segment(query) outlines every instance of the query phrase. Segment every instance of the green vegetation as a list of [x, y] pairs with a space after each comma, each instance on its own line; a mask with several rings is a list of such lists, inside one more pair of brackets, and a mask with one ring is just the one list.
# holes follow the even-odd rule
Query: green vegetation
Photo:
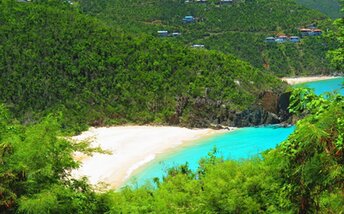
[[258, 95], [265, 90], [283, 91], [284, 86], [281, 81], [271, 75], [260, 71], [232, 56], [205, 50], [196, 50], [165, 40], [160, 40], [150, 36], [140, 35], [133, 36], [119, 32], [94, 19], [78, 13], [64, 4], [53, 6], [35, 3], [16, 3], [12, 1], [5, 1], [0, 6], [0, 38], [1, 42], [0, 63], [1, 80], [0, 89], [0, 101], [6, 104], [19, 120], [29, 124], [51, 112], [62, 112], [64, 116], [63, 126], [80, 130], [84, 129], [86, 124], [96, 125], [114, 124], [131, 122], [142, 123], [177, 124], [188, 126], [200, 126], [195, 123], [200, 114], [213, 112], [217, 109], [207, 109], [204, 113], [190, 105], [183, 112], [176, 116], [179, 99], [186, 99], [192, 104], [199, 98], [204, 97], [215, 102], [219, 101], [232, 110], [246, 109], [256, 102]]
[[[105, 1], [87, 0], [79, 0], [80, 7], [83, 12], [93, 15], [112, 26], [121, 26], [127, 32], [140, 33], [144, 32], [154, 36], [158, 30], [178, 31], [182, 33], [181, 37], [167, 39], [180, 42], [188, 46], [195, 44], [204, 44], [206, 48], [232, 54], [250, 63], [256, 67], [283, 76], [326, 74], [333, 72], [325, 56], [327, 51], [337, 45], [333, 41], [322, 37], [316, 38], [306, 38], [297, 44], [268, 44], [263, 41], [267, 36], [275, 36], [279, 34], [298, 35], [298, 29], [314, 23], [324, 30], [331, 27], [331, 20], [327, 19], [325, 15], [319, 12], [305, 8], [292, 0], [280, 1], [281, 0], [240, 1], [236, 3], [227, 5], [187, 3], [182, 0], [161, 0], [145, 1], [133, 0], [129, 1], [123, 0], [109, 0]], [[182, 20], [185, 15], [191, 15], [197, 18], [197, 23], [183, 24]]]
[[332, 18], [338, 18], [343, 17], [343, 13], [341, 13], [340, 9], [340, 5], [339, 0], [297, 0], [297, 2], [309, 8], [318, 10], [331, 17]]
[[338, 30], [333, 32], [332, 32], [330, 36], [335, 39], [338, 43], [339, 44], [339, 48], [332, 50], [328, 53], [328, 57], [330, 60], [332, 65], [337, 68], [337, 69], [342, 71], [344, 68], [344, 39], [343, 41], [344, 35], [344, 20], [342, 17], [341, 19], [337, 19], [334, 24], [338, 27]]
[[95, 193], [85, 180], [73, 180], [68, 175], [69, 171], [78, 165], [72, 158], [72, 151], [85, 150], [85, 145], [71, 144], [59, 136], [59, 121], [51, 115], [39, 124], [24, 127], [13, 122], [1, 105], [0, 148], [0, 212], [5, 213], [13, 213], [17, 212], [30, 213], [131, 213], [275, 213], [339, 213], [344, 209], [343, 184], [344, 163], [343, 154], [344, 124], [344, 96], [333, 95], [328, 99], [316, 96], [308, 90], [298, 89], [293, 93], [291, 110], [297, 114], [309, 114], [304, 119], [299, 121], [294, 133], [276, 149], [265, 152], [261, 158], [243, 161], [230, 161], [215, 157], [216, 151], [210, 153], [208, 158], [201, 160], [199, 169], [194, 173], [185, 165], [169, 170], [169, 175], [161, 182], [156, 181], [156, 187], [148, 185], [135, 189], [125, 188], [118, 192], [110, 191], [103, 193]]
[[[284, 142], [275, 149], [271, 150], [252, 160], [234, 161], [225, 160], [216, 156], [216, 150], [200, 162], [200, 168], [195, 172], [189, 171], [187, 164], [169, 170], [169, 174], [162, 181], [154, 180], [156, 186], [149, 184], [138, 189], [124, 188], [120, 191], [96, 192], [85, 179], [75, 180], [70, 175], [72, 170], [78, 167], [79, 163], [73, 159], [73, 153], [79, 151], [84, 153], [103, 152], [98, 148], [89, 148], [88, 142], [76, 143], [65, 137], [65, 129], [82, 130], [88, 124], [98, 125], [131, 122], [140, 123], [171, 123], [178, 109], [179, 101], [187, 99], [191, 103], [202, 98], [225, 103], [228, 109], [243, 110], [255, 103], [257, 95], [266, 90], [282, 91], [286, 88], [278, 79], [230, 55], [207, 50], [189, 49], [176, 40], [158, 39], [148, 35], [126, 33], [120, 28], [128, 26], [141, 32], [140, 27], [150, 29], [161, 27], [164, 21], [150, 20], [158, 25], [138, 24], [124, 20], [116, 28], [110, 27], [95, 19], [79, 13], [76, 8], [58, 1], [43, 1], [39, 3], [19, 3], [9, 0], [1, 0], [0, 5], [0, 101], [5, 104], [0, 106], [0, 213], [298, 213], [342, 213], [344, 209], [344, 147], [344, 96], [333, 94], [326, 98], [315, 95], [308, 89], [297, 89], [292, 93], [290, 111], [303, 119], [297, 122], [295, 132]], [[194, 125], [195, 116], [204, 116], [217, 109], [187, 107], [180, 116], [182, 125]], [[261, 29], [266, 26], [266, 31], [282, 31], [279, 21], [269, 27], [252, 18], [259, 15], [259, 11], [247, 20], [240, 20], [247, 31], [245, 35], [265, 32], [243, 24], [253, 22]], [[339, 48], [329, 53], [329, 59], [339, 68], [343, 68], [343, 50]], [[334, 34], [343, 45], [343, 20], [339, 20]], [[323, 38], [308, 38], [296, 46], [322, 44]], [[106, 0], [87, 4], [96, 12], [101, 12]], [[260, 5], [253, 1], [246, 4], [237, 4], [227, 7], [244, 9]], [[304, 21], [309, 23], [313, 12], [300, 8], [294, 11], [305, 11]], [[202, 9], [195, 9], [193, 15], [202, 17], [200, 11], [209, 12], [205, 5], [197, 5]], [[282, 51], [291, 51], [293, 47], [287, 44], [272, 47]], [[204, 26], [205, 21], [189, 26], [191, 33]], [[197, 6], [180, 4], [187, 11]], [[278, 53], [263, 52], [266, 56], [277, 57]], [[285, 25], [281, 25], [290, 29], [289, 19], [285, 19]], [[217, 25], [210, 25], [213, 34]], [[176, 13], [167, 9], [163, 14]], [[116, 14], [119, 16], [127, 10], [122, 6], [123, 12]], [[154, 10], [142, 13], [155, 14]], [[297, 7], [293, 3], [286, 1], [289, 5]], [[280, 9], [275, 14], [283, 15]], [[264, 7], [260, 11], [266, 15]], [[172, 5], [178, 2], [169, 1]], [[132, 16], [140, 16], [134, 12]], [[133, 0], [128, 5], [137, 2]]]
[[1, 104], [0, 109], [0, 213], [48, 213], [91, 213], [96, 209], [94, 203], [96, 195], [93, 191], [87, 184], [85, 180], [76, 180], [69, 178], [70, 170], [78, 167], [78, 163], [74, 160], [72, 155], [74, 151], [79, 151], [89, 154], [100, 149], [89, 149], [87, 141], [76, 145], [63, 138], [60, 131], [61, 127], [58, 116], [51, 115], [44, 119], [41, 123], [28, 126], [23, 126], [13, 121], [6, 109]]

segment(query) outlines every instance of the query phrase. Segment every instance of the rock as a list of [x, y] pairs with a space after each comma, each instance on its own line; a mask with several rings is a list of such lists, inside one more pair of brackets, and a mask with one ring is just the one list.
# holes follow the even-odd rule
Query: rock
[[281, 122], [279, 118], [276, 114], [269, 112], [261, 108], [256, 108], [258, 109], [253, 109], [244, 111], [236, 114], [233, 126], [240, 127], [255, 126], [267, 124], [277, 124]]
[[170, 119], [170, 123], [174, 125], [182, 125], [190, 127], [196, 127], [200, 128], [209, 127], [217, 128], [232, 127], [239, 127], [256, 126], [268, 124], [272, 124], [287, 123], [291, 121], [289, 112], [288, 111], [290, 92], [280, 94], [270, 91], [266, 91], [260, 95], [256, 104], [251, 106], [249, 109], [239, 112], [228, 108], [230, 104], [221, 100], [213, 100], [208, 97], [199, 97], [193, 98], [185, 97], [178, 97], [175, 113]]
[[265, 91], [260, 97], [260, 103], [264, 110], [270, 112], [277, 114], [278, 114], [279, 96], [273, 92], [271, 91]]
[[287, 121], [291, 116], [291, 114], [289, 112], [288, 107], [290, 103], [290, 100], [291, 92], [285, 92], [287, 93], [283, 93], [279, 96], [278, 103], [278, 114], [282, 121]]

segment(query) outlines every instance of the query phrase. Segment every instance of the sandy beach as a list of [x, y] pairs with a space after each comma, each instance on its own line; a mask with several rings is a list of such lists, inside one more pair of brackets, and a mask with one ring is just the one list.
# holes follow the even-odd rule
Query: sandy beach
[[147, 164], [151, 161], [155, 159], [157, 155], [165, 153], [198, 139], [221, 133], [228, 132], [228, 130], [198, 129], [191, 129], [176, 127], [172, 127], [136, 126], [119, 126], [121, 127], [98, 128], [92, 128], [78, 136], [72, 138], [78, 141], [90, 138], [92, 139], [91, 147], [101, 146], [101, 148], [112, 152], [112, 154], [95, 154], [91, 157], [84, 156], [80, 154], [76, 154], [76, 159], [81, 161], [82, 165], [79, 169], [72, 172], [72, 176], [76, 178], [83, 176], [87, 176], [91, 184], [96, 184], [100, 182], [108, 184], [110, 188], [117, 188], [124, 184], [134, 172]]
[[303, 83], [316, 81], [332, 79], [337, 78], [341, 78], [337, 76], [310, 76], [308, 77], [299, 77], [287, 78], [289, 77], [281, 78], [281, 79], [291, 85], [293, 85]]

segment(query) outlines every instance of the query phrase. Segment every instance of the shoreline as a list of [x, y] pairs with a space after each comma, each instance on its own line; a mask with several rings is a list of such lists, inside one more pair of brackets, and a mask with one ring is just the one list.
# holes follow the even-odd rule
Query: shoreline
[[[112, 152], [112, 154], [103, 154], [95, 153], [91, 156], [86, 156], [80, 153], [75, 154], [75, 159], [81, 162], [80, 168], [72, 171], [72, 177], [77, 178], [84, 176], [88, 177], [90, 184], [95, 185], [105, 183], [110, 188], [114, 189], [119, 188], [124, 184], [138, 171], [142, 170], [159, 156], [165, 154], [169, 154], [185, 146], [198, 142], [199, 140], [219, 134], [228, 132], [228, 130], [200, 129], [191, 129], [178, 127], [164, 126], [118, 126], [114, 127], [92, 128], [71, 139], [77, 141], [91, 139], [91, 147], [99, 146], [103, 149]], [[230, 130], [237, 130], [233, 126]]]
[[290, 85], [294, 85], [303, 83], [319, 81], [323, 80], [327, 80], [332, 79], [341, 78], [341, 76], [307, 76], [303, 77], [284, 77], [280, 79], [285, 82], [286, 82]]
[[179, 146], [171, 149], [163, 153], [159, 153], [153, 160], [149, 162], [143, 167], [141, 167], [134, 171], [126, 181], [126, 182], [121, 185], [120, 188], [122, 188], [128, 186], [136, 185], [136, 176], [146, 170], [151, 166], [161, 161], [163, 161], [169, 158], [175, 154], [188, 148], [189, 147], [197, 146], [206, 142], [210, 139], [217, 136], [217, 135], [225, 133], [232, 132], [239, 130], [241, 128], [235, 127], [229, 127], [214, 131], [222, 131], [218, 133], [213, 133], [209, 135], [207, 135], [195, 140], [186, 141], [182, 144]]

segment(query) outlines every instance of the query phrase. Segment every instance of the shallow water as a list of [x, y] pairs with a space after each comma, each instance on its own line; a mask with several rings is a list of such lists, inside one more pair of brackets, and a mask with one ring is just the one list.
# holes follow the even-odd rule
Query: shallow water
[[[264, 126], [266, 127], [247, 128], [243, 128], [230, 132], [218, 135], [205, 139], [200, 140], [192, 144], [183, 147], [171, 154], [166, 154], [159, 156], [140, 172], [136, 173], [128, 183], [134, 186], [140, 186], [156, 177], [161, 179], [166, 173], [169, 168], [183, 164], [187, 162], [190, 169], [196, 170], [198, 166], [198, 162], [201, 158], [205, 157], [216, 147], [218, 154], [226, 159], [238, 160], [253, 157], [258, 155], [263, 151], [273, 148], [286, 139], [294, 131], [295, 127], [293, 126], [285, 128], [274, 126]], [[296, 85], [296, 87], [304, 86], [314, 88], [317, 95], [325, 92], [331, 92], [336, 90], [344, 96], [344, 90], [341, 86], [344, 80], [344, 78], [335, 78], [337, 79], [326, 80]]]
[[322, 94], [326, 92], [331, 92], [336, 91], [342, 95], [344, 95], [344, 88], [342, 87], [343, 81], [344, 83], [344, 78], [336, 78], [334, 79], [318, 81], [308, 83], [298, 84], [294, 86], [299, 87], [306, 87], [313, 88], [315, 92], [317, 95]]
[[255, 156], [261, 152], [274, 147], [281, 142], [286, 139], [289, 134], [293, 132], [294, 127], [283, 128], [271, 126], [265, 127], [251, 128], [243, 128], [230, 132], [214, 136], [207, 139], [201, 140], [194, 144], [182, 148], [176, 152], [158, 157], [141, 172], [132, 177], [131, 183], [132, 182], [139, 186], [145, 183], [146, 179], [151, 180], [155, 177], [162, 178], [166, 173], [169, 168], [183, 164], [187, 162], [190, 169], [196, 170], [198, 166], [198, 161], [202, 158], [207, 156], [210, 151], [212, 151], [215, 146], [218, 152], [217, 156], [221, 156], [227, 159], [233, 159], [237, 160]]

